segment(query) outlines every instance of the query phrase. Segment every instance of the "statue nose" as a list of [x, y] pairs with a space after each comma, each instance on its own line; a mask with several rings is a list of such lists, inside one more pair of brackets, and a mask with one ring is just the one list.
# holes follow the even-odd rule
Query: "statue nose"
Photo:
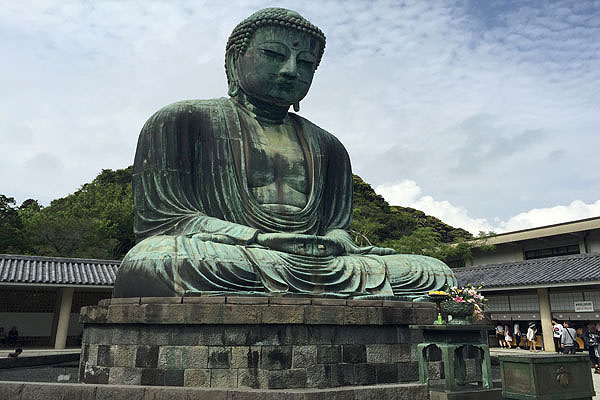
[[280, 71], [280, 74], [290, 78], [297, 78], [297, 72], [298, 74], [296, 61], [294, 57], [289, 57], [286, 61], [284, 65], [282, 67]]

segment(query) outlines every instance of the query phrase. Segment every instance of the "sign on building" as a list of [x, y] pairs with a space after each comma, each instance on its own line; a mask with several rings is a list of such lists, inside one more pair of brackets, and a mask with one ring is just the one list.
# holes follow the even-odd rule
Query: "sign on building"
[[592, 301], [575, 301], [574, 304], [575, 312], [593, 312], [594, 310]]

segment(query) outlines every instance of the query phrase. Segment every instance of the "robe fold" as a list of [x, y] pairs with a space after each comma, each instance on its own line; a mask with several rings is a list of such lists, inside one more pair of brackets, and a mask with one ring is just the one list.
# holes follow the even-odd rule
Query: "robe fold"
[[384, 256], [348, 254], [322, 257], [291, 254], [259, 246], [255, 241], [258, 233], [277, 233], [304, 234], [335, 237], [343, 241], [350, 241], [347, 231], [351, 221], [353, 184], [349, 158], [342, 144], [332, 135], [303, 118], [292, 113], [288, 115], [297, 132], [306, 161], [310, 190], [306, 206], [296, 211], [277, 211], [262, 207], [253, 197], [248, 187], [245, 154], [246, 134], [243, 130], [245, 113], [238, 112], [238, 105], [230, 99], [221, 98], [214, 100], [192, 100], [175, 103], [160, 110], [147, 121], [140, 134], [134, 163], [133, 188], [135, 211], [134, 229], [138, 243], [125, 257], [118, 271], [113, 297], [158, 296], [172, 296], [200, 292], [290, 292], [347, 296], [370, 295], [390, 296], [396, 293], [422, 294], [440, 288], [446, 283], [456, 284], [454, 276], [445, 264], [427, 257], [394, 255]]

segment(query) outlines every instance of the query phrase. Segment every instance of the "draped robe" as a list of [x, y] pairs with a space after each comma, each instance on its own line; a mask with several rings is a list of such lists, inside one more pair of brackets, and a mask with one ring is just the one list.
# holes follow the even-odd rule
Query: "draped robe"
[[351, 223], [353, 182], [349, 158], [342, 144], [332, 135], [298, 115], [288, 114], [297, 133], [306, 162], [310, 191], [306, 206], [296, 211], [267, 209], [256, 201], [248, 188], [245, 156], [247, 115], [238, 110], [239, 105], [228, 99], [223, 98], [214, 100], [192, 100], [175, 103], [160, 110], [149, 119], [140, 133], [134, 164], [133, 183], [135, 214], [134, 229], [138, 243], [125, 257], [118, 271], [113, 297], [158, 296], [173, 296], [201, 292], [290, 292], [346, 296], [410, 294], [417, 295], [441, 288], [446, 283], [455, 284], [456, 280], [449, 268], [439, 261], [428, 257], [405, 255], [344, 254], [337, 256], [316, 256], [293, 254], [266, 248], [255, 243], [258, 233], [306, 234], [333, 237], [347, 243], [352, 241], [346, 231]]

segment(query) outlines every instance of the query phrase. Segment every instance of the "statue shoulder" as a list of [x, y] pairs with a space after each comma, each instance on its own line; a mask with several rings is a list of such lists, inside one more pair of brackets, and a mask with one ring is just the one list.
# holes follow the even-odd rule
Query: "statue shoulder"
[[219, 109], [219, 108], [225, 99], [219, 97], [219, 99], [197, 100], [199, 99], [181, 101], [170, 104], [160, 109], [151, 116], [146, 123], [145, 128], [158, 122], [163, 123], [169, 121], [191, 118], [201, 118], [204, 116], [208, 117], [212, 113]]
[[305, 135], [310, 135], [321, 143], [338, 148], [346, 153], [346, 150], [344, 146], [338, 138], [334, 135], [303, 117], [297, 114], [292, 113], [288, 114], [297, 121], [303, 128]]

